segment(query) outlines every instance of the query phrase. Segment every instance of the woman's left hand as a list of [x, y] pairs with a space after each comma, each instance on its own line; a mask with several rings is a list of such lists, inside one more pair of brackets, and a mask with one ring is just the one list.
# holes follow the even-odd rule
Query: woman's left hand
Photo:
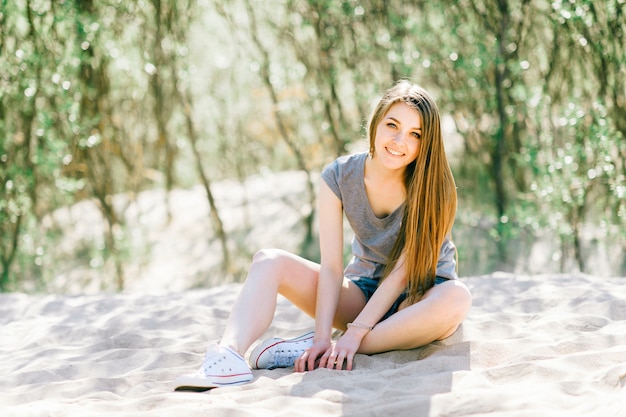
[[354, 357], [360, 345], [361, 339], [346, 333], [335, 342], [333, 342], [326, 352], [321, 356], [318, 368], [324, 368], [342, 370], [340, 369], [352, 370]]

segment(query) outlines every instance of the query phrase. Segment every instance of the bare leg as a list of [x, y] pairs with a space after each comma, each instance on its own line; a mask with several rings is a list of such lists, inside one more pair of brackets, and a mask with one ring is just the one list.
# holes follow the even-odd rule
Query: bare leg
[[443, 339], [453, 334], [467, 314], [471, 305], [471, 296], [466, 286], [458, 280], [437, 285], [429, 290], [420, 302], [402, 309], [384, 321], [378, 324], [362, 341], [358, 353], [372, 354], [394, 350], [410, 349], [425, 345], [433, 341]]
[[[261, 250], [254, 256], [247, 279], [233, 308], [221, 340], [221, 345], [230, 346], [243, 355], [252, 344], [268, 329], [275, 314], [277, 293], [283, 295], [308, 315], [315, 317], [317, 282], [319, 275], [319, 265], [305, 259], [282, 250]], [[454, 332], [466, 315], [471, 305], [471, 296], [465, 285], [458, 281], [450, 281], [432, 288], [420, 302], [402, 309], [397, 313], [377, 325], [362, 341], [359, 352], [369, 354], [401, 349], [412, 349], [449, 336]], [[366, 304], [362, 291], [348, 280], [344, 280], [334, 322], [336, 328], [345, 329], [345, 323], [352, 321]]]
[[[276, 249], [260, 250], [255, 254], [246, 280], [232, 310], [220, 343], [234, 349], [242, 355], [269, 328], [276, 309], [277, 293], [283, 295], [308, 315], [315, 318], [315, 310], [319, 265], [288, 252]], [[348, 281], [344, 280], [335, 319], [335, 326], [342, 329], [348, 321], [352, 321], [365, 305], [365, 298], [360, 289]]]
[[233, 348], [243, 355], [255, 340], [259, 338], [267, 329], [270, 325], [275, 312], [278, 291], [280, 283], [284, 279], [281, 275], [289, 273], [296, 277], [304, 275], [303, 286], [309, 281], [314, 280], [317, 273], [315, 264], [309, 264], [303, 259], [290, 261], [292, 271], [285, 271], [285, 262], [280, 259], [287, 255], [281, 251], [273, 250], [261, 250], [254, 255], [246, 280], [232, 310], [220, 343]]

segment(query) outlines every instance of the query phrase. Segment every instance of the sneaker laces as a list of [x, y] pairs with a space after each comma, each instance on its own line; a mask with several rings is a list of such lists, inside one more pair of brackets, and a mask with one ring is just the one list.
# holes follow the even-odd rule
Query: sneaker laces
[[279, 350], [274, 353], [273, 358], [273, 363], [270, 364], [267, 369], [270, 369], [290, 367], [294, 366], [294, 362], [304, 353], [304, 349], [294, 350], [288, 349], [290, 350]]
[[222, 361], [227, 359], [226, 353], [222, 352], [213, 352], [209, 351], [205, 353], [205, 357], [200, 369], [203, 374], [208, 374], [210, 369], [215, 366]]

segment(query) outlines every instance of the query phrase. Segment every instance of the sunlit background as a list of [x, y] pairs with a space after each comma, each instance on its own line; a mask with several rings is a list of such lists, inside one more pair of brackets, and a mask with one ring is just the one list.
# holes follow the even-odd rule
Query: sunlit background
[[[626, 3], [622, 0], [584, 1], [424, 1], [86, 0], [18, 0], [0, 5], [0, 289], [4, 291], [108, 291], [129, 289], [139, 276], [163, 274], [166, 281], [185, 281], [191, 286], [207, 286], [242, 280], [250, 255], [262, 245], [280, 246], [313, 259], [318, 257], [315, 202], [319, 171], [336, 156], [364, 149], [364, 126], [376, 98], [398, 79], [408, 78], [432, 91], [443, 115], [446, 146], [458, 187], [459, 208], [453, 236], [459, 250], [459, 272], [462, 277], [504, 271], [521, 273], [574, 272], [605, 276], [626, 276]], [[173, 255], [171, 270], [153, 263]]]

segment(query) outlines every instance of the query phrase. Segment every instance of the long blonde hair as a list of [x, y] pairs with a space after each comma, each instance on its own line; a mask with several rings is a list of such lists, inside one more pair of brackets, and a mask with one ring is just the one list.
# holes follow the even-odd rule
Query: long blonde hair
[[370, 143], [370, 156], [373, 154], [377, 126], [392, 105], [398, 102], [402, 102], [416, 109], [421, 117], [422, 136], [416, 160], [407, 166], [405, 173], [406, 201], [402, 226], [387, 263], [383, 277], [387, 276], [393, 269], [402, 253], [405, 252], [405, 267], [407, 278], [408, 302], [412, 304], [418, 301], [428, 289], [434, 286], [439, 253], [446, 236], [451, 233], [457, 206], [457, 197], [455, 181], [446, 157], [442, 136], [439, 110], [433, 98], [422, 88], [403, 79], [387, 91], [379, 102], [370, 119], [368, 126], [368, 135]]

